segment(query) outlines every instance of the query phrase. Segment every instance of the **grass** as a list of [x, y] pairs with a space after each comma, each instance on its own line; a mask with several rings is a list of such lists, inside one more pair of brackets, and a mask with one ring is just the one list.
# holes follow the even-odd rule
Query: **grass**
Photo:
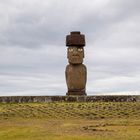
[[18, 103], [10, 104], [0, 104], [0, 140], [67, 140], [126, 140], [140, 140], [140, 102], [105, 102], [83, 103], [60, 103], [54, 102], [56, 103], [24, 103], [16, 104]]

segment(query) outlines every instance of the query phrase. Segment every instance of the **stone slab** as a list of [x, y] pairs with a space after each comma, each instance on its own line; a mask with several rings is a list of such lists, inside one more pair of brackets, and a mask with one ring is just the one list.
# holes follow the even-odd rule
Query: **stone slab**
[[109, 95], [111, 96], [4, 96], [0, 97], [0, 103], [21, 103], [38, 102], [47, 102], [45, 103], [50, 102], [140, 102], [140, 95], [136, 95], [122, 96], [118, 95], [120, 96], [113, 95], [115, 96], [111, 95], [113, 96]]

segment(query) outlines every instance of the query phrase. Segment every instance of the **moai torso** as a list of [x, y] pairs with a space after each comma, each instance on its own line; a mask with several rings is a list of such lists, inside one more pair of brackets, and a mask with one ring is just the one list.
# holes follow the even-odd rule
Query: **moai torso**
[[83, 62], [84, 55], [84, 51], [85, 41], [84, 35], [81, 35], [80, 32], [71, 32], [71, 35], [68, 35], [66, 39], [66, 46], [68, 46], [67, 52], [67, 56], [69, 63], [69, 65], [67, 65], [65, 73], [66, 77], [66, 81], [68, 90], [67, 95], [86, 95], [85, 91], [86, 87], [87, 72], [86, 67], [86, 66], [82, 64]]
[[67, 65], [66, 70], [66, 80], [68, 88], [68, 94], [71, 95], [81, 95], [85, 94], [86, 77], [86, 69], [85, 65], [81, 64], [82, 65], [74, 65], [74, 66], [70, 64], [71, 65]]

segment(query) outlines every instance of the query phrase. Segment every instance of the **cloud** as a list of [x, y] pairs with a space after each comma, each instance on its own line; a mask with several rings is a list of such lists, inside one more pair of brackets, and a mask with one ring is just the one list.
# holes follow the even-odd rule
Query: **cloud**
[[64, 94], [64, 92], [60, 92], [65, 89], [66, 92], [66, 88], [64, 73], [65, 67], [64, 56], [62, 55], [65, 49], [63, 48], [58, 51], [57, 50], [58, 46], [51, 46], [50, 48], [48, 47], [43, 47], [36, 49], [30, 49], [18, 47], [12, 47], [1, 48], [0, 57], [0, 80], [1, 78], [0, 87], [0, 95], [31, 95], [47, 95], [54, 94], [52, 95]]
[[85, 57], [84, 62], [87, 66], [88, 72], [87, 93], [91, 94], [96, 93], [130, 91], [139, 91], [140, 89], [139, 81], [140, 71], [140, 42], [139, 38], [140, 26], [139, 28], [140, 18], [139, 14], [140, 12], [139, 6], [140, 2], [136, 0], [119, 0], [115, 1], [107, 0], [95, 0], [93, 1], [89, 0], [77, 1], [73, 0], [69, 1], [65, 0], [29, 0], [0, 0], [0, 16], [2, 17], [0, 20], [0, 89], [0, 95], [12, 95], [16, 94], [20, 95], [24, 94], [31, 95], [49, 94], [54, 95], [56, 94], [65, 95], [66, 91], [66, 87], [64, 73], [67, 62], [65, 42], [65, 36], [71, 31], [76, 30], [80, 30], [86, 37]]
[[[22, 95], [56, 95], [64, 95], [66, 94], [62, 92], [63, 90], [64, 82], [62, 78], [60, 78], [59, 74], [58, 76], [54, 76], [46, 74], [39, 75], [21, 76], [17, 75], [19, 76], [13, 75], [15, 76], [10, 75], [6, 75], [0, 76], [0, 78], [2, 81], [0, 82], [1, 90], [1, 96], [10, 95], [17, 95], [15, 96]], [[53, 82], [55, 81], [56, 83]]]

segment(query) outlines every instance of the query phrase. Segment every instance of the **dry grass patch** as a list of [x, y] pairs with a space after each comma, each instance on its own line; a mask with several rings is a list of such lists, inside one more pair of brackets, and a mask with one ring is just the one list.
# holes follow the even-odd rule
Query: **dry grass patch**
[[33, 103], [11, 104], [0, 104], [0, 140], [67, 140], [119, 140], [117, 139], [124, 140], [140, 140], [140, 103], [138, 102], [95, 102], [93, 103]]

